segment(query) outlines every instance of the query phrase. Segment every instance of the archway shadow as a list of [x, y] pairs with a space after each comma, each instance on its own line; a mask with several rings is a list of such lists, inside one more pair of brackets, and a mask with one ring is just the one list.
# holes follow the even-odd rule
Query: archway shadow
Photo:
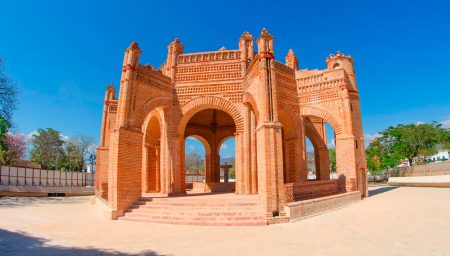
[[392, 190], [396, 189], [399, 187], [389, 186], [386, 186], [382, 187], [375, 189], [367, 191], [369, 192], [369, 197], [376, 196], [376, 195], [391, 191]]
[[32, 236], [23, 232], [16, 232], [0, 229], [0, 255], [63, 255], [67, 256], [76, 255], [139, 255], [154, 256], [159, 255], [154, 252], [149, 250], [141, 252], [138, 254], [130, 254], [108, 249], [101, 249], [89, 247], [84, 248], [76, 247], [65, 247], [46, 244], [51, 240]]

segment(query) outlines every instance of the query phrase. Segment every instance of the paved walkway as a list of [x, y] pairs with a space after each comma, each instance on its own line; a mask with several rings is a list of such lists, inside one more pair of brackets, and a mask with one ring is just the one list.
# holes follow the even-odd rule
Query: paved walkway
[[450, 188], [371, 187], [371, 197], [353, 205], [294, 223], [274, 225], [266, 227], [216, 227], [184, 226], [104, 220], [96, 214], [94, 206], [90, 204], [90, 197], [58, 198], [0, 198], [0, 255], [12, 254], [17, 255], [129, 255], [137, 254], [144, 255], [450, 255]]

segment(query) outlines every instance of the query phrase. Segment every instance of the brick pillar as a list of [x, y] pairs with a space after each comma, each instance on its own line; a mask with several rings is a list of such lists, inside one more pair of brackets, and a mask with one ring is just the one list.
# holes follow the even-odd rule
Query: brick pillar
[[161, 191], [161, 187], [160, 168], [160, 160], [161, 162], [160, 155], [160, 148], [159, 146], [155, 146], [155, 172], [156, 180], [155, 189], [158, 193], [159, 192]]
[[330, 178], [330, 170], [329, 153], [328, 149], [319, 148], [318, 151], [319, 169], [316, 169], [316, 174], [319, 180], [329, 180]]
[[205, 181], [207, 182], [211, 182], [212, 178], [211, 161], [211, 154], [206, 154], [205, 157]]
[[242, 137], [241, 133], [237, 132], [236, 134], [235, 132], [235, 188], [235, 193], [238, 194], [243, 194], [244, 192], [244, 179], [242, 169]]
[[336, 164], [337, 174], [340, 181], [340, 191], [347, 192], [354, 191], [357, 189], [356, 178], [356, 166], [355, 143], [355, 138], [352, 136], [340, 136], [336, 138]]
[[242, 151], [243, 164], [242, 168], [244, 187], [244, 194], [251, 194], [252, 183], [251, 172], [250, 170], [251, 168], [251, 123], [250, 111], [249, 105], [245, 104], [244, 107], [244, 124], [243, 139], [242, 143], [243, 143]]
[[139, 129], [135, 129], [122, 127], [113, 132], [111, 135], [111, 153], [109, 161], [109, 168], [108, 200], [113, 209], [113, 214], [112, 219], [123, 215], [124, 211], [136, 201], [141, 196], [142, 186], [142, 148], [143, 134]]
[[298, 136], [295, 140], [294, 145], [294, 150], [295, 168], [294, 172], [292, 176], [292, 182], [296, 183], [301, 182], [301, 175], [302, 171], [306, 168], [306, 159], [304, 158], [302, 144], [303, 146], [303, 140], [304, 136], [300, 129]]
[[218, 171], [218, 167], [220, 164], [220, 157], [218, 153], [219, 152], [217, 142], [216, 134], [214, 133], [213, 133], [211, 141], [207, 141], [210, 145], [211, 149], [210, 164], [210, 179], [206, 181], [211, 182], [218, 182], [220, 178], [220, 171]]
[[251, 168], [250, 166], [251, 174], [251, 178], [252, 182], [251, 192], [252, 194], [256, 194], [258, 193], [258, 189], [257, 164], [257, 147], [256, 130], [255, 132], [256, 126], [256, 119], [254, 111], [251, 111], [250, 120], [251, 145], [250, 154]]
[[306, 143], [305, 126], [303, 125], [301, 129], [300, 141], [301, 151], [298, 152], [302, 152], [301, 154], [302, 160], [299, 172], [298, 171], [298, 175], [296, 178], [296, 182], [303, 182], [307, 181], [307, 164], [306, 147]]
[[282, 125], [278, 122], [268, 122], [258, 125], [257, 129], [258, 151], [258, 194], [261, 195], [261, 199], [265, 202], [267, 214], [276, 215], [283, 211], [284, 206], [283, 203], [283, 163], [282, 140]]
[[[182, 165], [181, 160], [184, 164], [184, 158], [181, 157], [181, 154], [179, 154], [179, 150], [184, 144], [184, 136], [178, 136], [178, 134], [171, 134], [168, 138], [168, 149], [166, 150], [168, 159], [165, 160], [169, 164], [166, 168], [168, 173], [169, 179], [168, 177], [169, 185], [169, 194], [174, 195], [182, 195], [186, 194], [185, 186], [186, 188], [185, 179], [186, 174], [184, 169], [181, 171], [180, 165]], [[183, 149], [184, 151], [184, 145]]]
[[[216, 182], [220, 182], [220, 163], [221, 159], [220, 161], [221, 156], [218, 153], [216, 159], [216, 160], [214, 168], [215, 168], [215, 174], [214, 181]], [[219, 152], [219, 150], [217, 147], [217, 152]]]
[[[184, 187], [185, 188], [186, 178], [185, 158], [185, 140], [184, 136], [179, 136], [178, 151], [178, 165], [177, 163], [178, 172], [180, 176], [180, 178], [184, 184]], [[184, 194], [185, 193], [185, 189], [184, 190]]]
[[163, 129], [163, 131], [161, 135], [160, 146], [160, 165], [161, 189], [161, 193], [165, 194], [169, 194], [171, 191], [170, 185], [171, 185], [169, 173], [170, 171], [170, 164], [169, 160], [170, 156], [168, 151], [168, 142], [167, 133], [168, 132]]

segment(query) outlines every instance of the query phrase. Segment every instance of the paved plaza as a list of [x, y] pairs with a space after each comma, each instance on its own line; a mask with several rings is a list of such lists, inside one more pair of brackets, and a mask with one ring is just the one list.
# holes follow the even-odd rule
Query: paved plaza
[[341, 209], [329, 212], [294, 223], [255, 227], [215, 227], [171, 225], [106, 220], [97, 215], [91, 202], [92, 197], [44, 198], [20, 198], [6, 197], [0, 198], [0, 255], [166, 255], [450, 255], [450, 188], [386, 187], [371, 187], [369, 198]]

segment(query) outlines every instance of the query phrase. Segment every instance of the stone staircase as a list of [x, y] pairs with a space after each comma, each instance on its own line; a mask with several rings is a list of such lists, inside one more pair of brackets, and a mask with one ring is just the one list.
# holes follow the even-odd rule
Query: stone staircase
[[173, 197], [143, 196], [132, 205], [119, 220], [135, 221], [170, 224], [191, 225], [218, 226], [256, 226], [267, 225], [266, 215], [258, 199], [257, 195], [237, 195], [236, 194], [225, 194], [191, 195], [183, 197]]

